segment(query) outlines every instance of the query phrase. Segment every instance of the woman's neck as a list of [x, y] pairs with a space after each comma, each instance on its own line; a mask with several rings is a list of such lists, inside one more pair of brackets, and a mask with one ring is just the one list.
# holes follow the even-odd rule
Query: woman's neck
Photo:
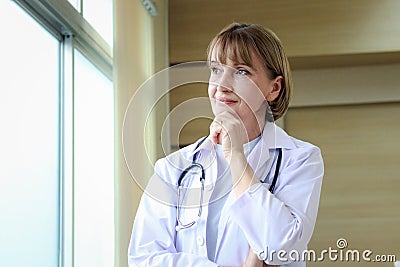
[[265, 115], [258, 114], [257, 114], [250, 119], [246, 120], [243, 121], [246, 131], [247, 134], [245, 138], [246, 138], [245, 143], [249, 142], [255, 139], [260, 136], [264, 128], [265, 124]]

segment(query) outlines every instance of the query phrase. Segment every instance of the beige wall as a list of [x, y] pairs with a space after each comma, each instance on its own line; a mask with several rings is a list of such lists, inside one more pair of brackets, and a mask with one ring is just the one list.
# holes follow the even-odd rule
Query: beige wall
[[[292, 106], [324, 105], [397, 101], [399, 97], [397, 74], [400, 69], [400, 23], [396, 14], [400, 7], [400, 2], [395, 0], [376, 1], [372, 0], [359, 0], [351, 1], [343, 0], [333, 1], [303, 0], [299, 1], [287, 0], [275, 2], [252, 0], [247, 1], [225, 0], [218, 1], [202, 0], [187, 1], [183, 0], [169, 0], [169, 50], [170, 64], [196, 60], [205, 60], [205, 51], [210, 40], [223, 27], [233, 21], [257, 23], [270, 27], [278, 34], [286, 49], [294, 74], [295, 89]], [[207, 96], [203, 86], [185, 86], [170, 93], [171, 108], [190, 97]], [[182, 143], [186, 143], [202, 135], [207, 134], [207, 121], [199, 121], [191, 125], [197, 129], [194, 136], [187, 130], [182, 132]], [[176, 137], [170, 141], [173, 148], [177, 146]], [[204, 19], [204, 14], [214, 19]], [[171, 130], [177, 127], [171, 125]], [[283, 119], [280, 124], [284, 125]]]
[[[400, 157], [399, 141], [400, 101], [400, 21], [397, 14], [400, 9], [400, 1], [392, 0], [376, 1], [372, 0], [336, 1], [303, 0], [299, 1], [286, 0], [277, 2], [252, 0], [246, 1], [170, 0], [169, 11], [170, 63], [205, 59], [205, 51], [209, 41], [222, 27], [233, 21], [258, 23], [271, 28], [278, 34], [286, 48], [293, 71], [294, 93], [290, 108], [282, 123], [291, 135], [319, 145], [325, 158], [326, 175], [323, 186], [318, 220], [310, 248], [320, 251], [329, 247], [335, 248], [337, 238], [347, 238], [350, 249], [371, 249], [375, 254], [399, 254], [400, 234], [398, 227], [400, 220], [398, 207], [400, 203], [398, 165]], [[206, 96], [205, 86], [188, 85], [170, 93], [171, 108], [191, 98]], [[208, 133], [207, 120], [190, 124], [191, 129], [182, 131], [184, 143], [190, 142]], [[326, 262], [308, 265], [339, 266], [350, 264]], [[182, 126], [171, 123], [171, 129]], [[393, 266], [392, 262], [378, 266]], [[204, 20], [204, 14], [213, 18]], [[171, 140], [173, 146], [177, 146], [176, 140]], [[376, 266], [375, 262], [368, 266]], [[357, 265], [364, 266], [365, 262]]]
[[[395, 102], [400, 100], [400, 94], [398, 74], [400, 69], [399, 19], [397, 19], [398, 1], [331, 1], [284, 1], [266, 8], [254, 8], [258, 5], [263, 5], [263, 1], [235, 1], [227, 13], [225, 2], [170, 0], [171, 4], [167, 7], [167, 1], [154, 1], [160, 14], [156, 17], [150, 16], [139, 1], [115, 0], [115, 15], [114, 78], [116, 93], [116, 185], [116, 266], [127, 266], [126, 252], [133, 219], [142, 191], [131, 177], [125, 164], [122, 152], [121, 138], [123, 117], [130, 98], [141, 84], [155, 72], [166, 66], [167, 62], [174, 63], [196, 59], [204, 59], [204, 52], [210, 38], [224, 25], [234, 20], [244, 20], [258, 22], [252, 12], [263, 10], [259, 15], [268, 19], [264, 23], [273, 27], [285, 42], [294, 71], [295, 92], [287, 124], [292, 134], [314, 139], [318, 143], [317, 138], [309, 134], [320, 129], [302, 123], [298, 117], [304, 112], [310, 116], [315, 116], [300, 108], [308, 109], [312, 106], [323, 106]], [[160, 143], [159, 134], [168, 103], [168, 96], [159, 103], [148, 125], [146, 140], [151, 162], [163, 155]], [[148, 177], [152, 171], [147, 158], [142, 156], [147, 151], [136, 151], [138, 156], [135, 160], [144, 166], [137, 175]], [[333, 208], [323, 203], [320, 212], [321, 216], [331, 216], [339, 206]], [[172, 107], [181, 102], [178, 89], [175, 94], [170, 94]], [[168, 8], [170, 17], [169, 38], [170, 50], [166, 44], [167, 37], [166, 31]], [[138, 120], [142, 119], [141, 113], [149, 102], [136, 107]], [[132, 147], [137, 147], [134, 142], [143, 142], [138, 132], [132, 136]], [[205, 96], [204, 87], [190, 91], [195, 95]], [[204, 12], [219, 20], [204, 20]], [[148, 102], [154, 101], [154, 92], [149, 92]], [[314, 240], [315, 244], [328, 245], [322, 241]], [[172, 57], [171, 61], [167, 61], [167, 50]], [[246, 8], [232, 8], [246, 3]], [[350, 118], [363, 111], [352, 112]], [[318, 235], [323, 239], [330, 233]], [[398, 196], [393, 194], [392, 198], [397, 202]], [[330, 133], [340, 136], [340, 131]], [[335, 111], [329, 113], [334, 119]], [[318, 112], [322, 117], [324, 123], [324, 113]], [[329, 227], [340, 227], [340, 223]], [[189, 136], [193, 135], [193, 131], [188, 131]], [[206, 24], [212, 21], [214, 25]], [[294, 121], [299, 123], [294, 127]], [[327, 145], [321, 142], [323, 148]], [[368, 209], [368, 204], [362, 207]]]
[[[127, 266], [127, 250], [130, 237], [130, 233], [137, 206], [143, 190], [137, 185], [127, 169], [122, 151], [121, 137], [124, 114], [130, 99], [142, 83], [154, 73], [167, 65], [166, 25], [166, 1], [159, 0], [155, 2], [159, 15], [155, 17], [150, 16], [143, 6], [140, 1], [114, 0], [115, 7], [114, 12], [115, 22], [114, 49], [114, 78], [116, 111], [115, 134], [115, 152], [116, 156], [115, 163], [115, 219], [116, 233], [115, 266], [122, 267]], [[135, 175], [142, 177], [149, 177], [152, 171], [144, 150], [140, 149], [144, 141], [141, 134], [144, 129], [136, 129], [131, 137], [129, 146], [136, 150], [137, 156], [135, 161], [144, 167], [135, 171]], [[156, 134], [157, 124], [150, 120], [147, 138], [147, 142], [151, 145], [148, 150], [152, 159], [156, 159], [160, 142]], [[139, 121], [143, 119], [143, 112], [154, 100], [154, 94], [151, 91], [142, 106], [133, 107], [137, 113], [134, 119]], [[165, 100], [158, 107], [154, 117], [163, 117], [166, 113], [166, 104]]]
[[[256, 23], [269, 27], [277, 33], [286, 48], [287, 52], [294, 67], [314, 67], [318, 65], [331, 66], [337, 64], [373, 63], [384, 57], [386, 61], [396, 58], [399, 63], [400, 35], [400, 21], [397, 16], [400, 8], [400, 1], [394, 0], [350, 0], [323, 1], [317, 0], [291, 0], [271, 1], [249, 0], [245, 1], [235, 0], [221, 0], [217, 1], [207, 0], [170, 0], [170, 57], [171, 63], [205, 59], [205, 50], [212, 37], [228, 24], [234, 21]], [[390, 57], [384, 56], [389, 53]]]
[[[399, 211], [400, 201], [399, 193], [400, 183], [399, 174], [400, 144], [399, 140], [400, 132], [400, 102], [395, 103], [378, 103], [291, 108], [286, 116], [286, 129], [291, 135], [318, 145], [321, 149], [325, 165], [325, 173], [321, 195], [319, 212], [315, 230], [309, 249], [315, 250], [319, 254], [324, 249], [332, 248], [337, 249], [336, 242], [340, 237], [347, 240], [348, 246], [344, 251], [356, 249], [362, 251], [367, 249], [373, 252], [371, 258], [379, 254], [387, 255], [392, 254], [399, 256], [400, 246], [400, 215]], [[327, 256], [325, 261], [317, 263], [312, 262], [307, 266], [329, 266], [334, 265]], [[357, 263], [352, 263], [352, 266], [365, 266], [366, 262], [362, 261]], [[393, 262], [379, 263], [379, 266], [393, 266]], [[349, 263], [335, 263], [341, 266]], [[377, 266], [372, 263], [366, 266]]]
[[330, 105], [364, 103], [391, 102], [400, 101], [400, 64], [381, 64], [379, 65], [370, 65], [334, 68], [306, 69], [297, 70], [293, 71], [293, 77], [295, 88], [291, 105], [292, 107]]
[[[400, 223], [399, 205], [400, 199], [398, 192], [400, 185], [398, 177], [400, 157], [399, 127], [400, 115], [400, 64], [389, 64], [385, 65], [374, 65], [300, 70], [294, 71], [295, 91], [291, 106], [285, 118], [285, 127], [289, 134], [317, 145], [321, 148], [325, 163], [325, 174], [320, 203], [319, 215], [310, 248], [319, 252], [330, 247], [337, 249], [336, 240], [344, 237], [348, 243], [348, 249], [371, 250], [375, 254], [397, 254], [400, 249], [400, 232], [397, 228]], [[325, 261], [321, 263], [310, 263], [309, 266], [331, 266], [333, 262]], [[357, 266], [365, 266], [365, 262], [351, 264]], [[392, 266], [392, 263], [380, 263], [380, 266]]]
[[[331, 105], [357, 104], [366, 103], [379, 103], [396, 102], [400, 101], [400, 64], [381, 64], [377, 65], [369, 65], [331, 68], [303, 69], [293, 71], [294, 91], [290, 107], [324, 106]], [[171, 110], [179, 104], [191, 99], [201, 97], [207, 97], [207, 84], [191, 84], [178, 87], [170, 92], [170, 106]], [[205, 120], [197, 120], [197, 123], [192, 122], [189, 126], [193, 129], [184, 128], [180, 135], [181, 145], [190, 143], [207, 134], [208, 130], [209, 121]], [[183, 128], [178, 121], [171, 121], [171, 130]], [[184, 105], [180, 108], [182, 113], [187, 113], [192, 109], [190, 105]], [[179, 145], [175, 137], [171, 142], [172, 147], [176, 148]], [[201, 114], [209, 114], [209, 110], [205, 109]], [[280, 123], [284, 124], [284, 118]], [[184, 108], [189, 109], [185, 112]]]

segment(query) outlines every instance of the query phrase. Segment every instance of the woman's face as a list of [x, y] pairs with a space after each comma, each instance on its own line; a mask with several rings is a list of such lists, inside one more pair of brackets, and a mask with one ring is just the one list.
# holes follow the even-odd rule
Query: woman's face
[[[277, 78], [272, 80], [268, 78], [267, 73], [260, 59], [257, 58], [253, 52], [251, 55], [252, 67], [249, 66], [242, 62], [234, 62], [228, 59], [225, 65], [217, 61], [217, 57], [214, 51], [211, 55], [210, 70], [211, 72], [209, 81], [208, 92], [214, 115], [217, 115], [222, 112], [229, 110], [239, 116], [242, 121], [246, 124], [253, 121], [256, 122], [260, 117], [264, 118], [267, 106], [265, 100], [271, 101], [275, 99], [277, 95], [275, 91], [278, 89], [278, 95], [280, 88], [280, 79]], [[279, 84], [279, 88], [275, 87]]]

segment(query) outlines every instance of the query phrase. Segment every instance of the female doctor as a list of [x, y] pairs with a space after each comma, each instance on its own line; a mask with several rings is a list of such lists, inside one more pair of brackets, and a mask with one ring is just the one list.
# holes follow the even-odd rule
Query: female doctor
[[233, 23], [221, 31], [211, 42], [208, 48], [208, 58], [210, 69], [208, 93], [215, 118], [211, 124], [208, 136], [158, 161], [155, 165], [155, 171], [141, 199], [133, 227], [128, 254], [129, 266], [163, 266], [167, 267], [210, 266], [238, 266], [247, 267], [279, 265], [292, 266], [305, 266], [305, 260], [301, 257], [311, 238], [316, 220], [323, 174], [323, 162], [320, 151], [316, 146], [293, 138], [273, 123], [287, 111], [292, 85], [289, 64], [280, 41], [274, 33], [258, 25]]

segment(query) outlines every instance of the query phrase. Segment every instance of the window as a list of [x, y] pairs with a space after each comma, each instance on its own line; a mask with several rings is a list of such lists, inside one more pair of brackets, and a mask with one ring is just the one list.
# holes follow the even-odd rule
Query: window
[[[88, 20], [84, 19], [67, 0], [35, 1], [0, 1], [0, 29], [6, 38], [0, 43], [2, 86], [0, 90], [0, 116], [2, 127], [0, 138], [0, 160], [4, 163], [0, 169], [0, 209], [2, 213], [0, 243], [1, 266], [18, 266], [47, 267], [114, 266], [114, 104], [112, 76], [112, 59], [111, 50]], [[108, 1], [111, 11], [113, 1]], [[107, 27], [113, 27], [111, 21]]]
[[83, 15], [86, 20], [96, 29], [107, 42], [109, 44], [112, 46], [113, 40], [112, 18], [113, 12], [112, 4], [113, 0], [83, 0]]
[[71, 5], [73, 5], [74, 8], [79, 11], [81, 10], [80, 5], [81, 7], [81, 0], [68, 0]]
[[114, 221], [113, 212], [113, 201], [114, 197], [112, 188], [114, 183], [113, 176], [113, 165], [109, 163], [113, 161], [113, 143], [109, 141], [113, 139], [113, 94], [111, 82], [89, 61], [77, 50], [75, 50], [75, 60], [74, 113], [75, 119], [74, 129], [75, 135], [74, 180], [75, 210], [74, 219], [74, 245], [75, 267], [84, 267], [88, 266], [105, 267], [113, 266], [113, 246], [114, 238], [113, 225]]
[[75, 9], [82, 14], [85, 19], [95, 28], [110, 46], [114, 45], [113, 44], [113, 27], [112, 29], [113, 21], [113, 0], [68, 0]]
[[1, 212], [0, 257], [2, 266], [26, 266], [28, 261], [30, 266], [41, 266], [46, 267], [57, 266], [58, 262], [59, 236], [60, 229], [59, 218], [59, 188], [60, 184], [59, 173], [59, 107], [58, 103], [59, 95], [59, 41], [51, 35], [36, 22], [26, 14], [13, 1], [0, 1], [0, 29], [2, 36], [6, 36], [0, 44], [1, 61], [0, 118], [1, 123], [0, 144], [0, 158], [1, 162], [0, 175], [0, 208]]

